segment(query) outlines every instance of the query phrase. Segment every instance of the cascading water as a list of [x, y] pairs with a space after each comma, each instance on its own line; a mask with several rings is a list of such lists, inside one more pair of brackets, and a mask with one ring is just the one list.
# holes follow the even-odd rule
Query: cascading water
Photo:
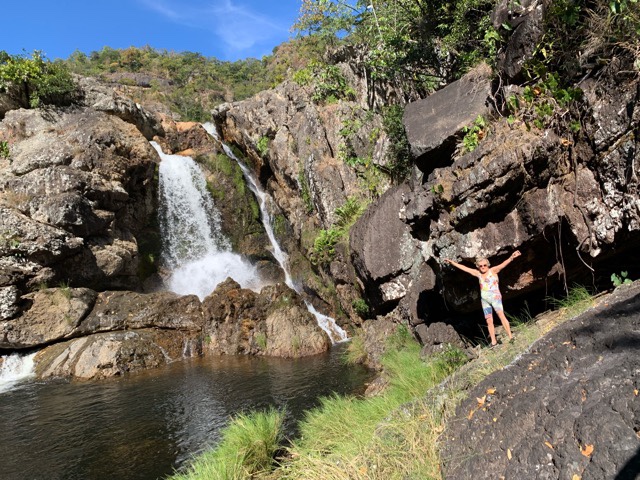
[[231, 277], [243, 287], [256, 290], [262, 286], [257, 270], [240, 256], [232, 252], [228, 241], [221, 232], [220, 223], [220, 216], [207, 190], [205, 177], [192, 157], [164, 154], [157, 143], [151, 142], [161, 158], [159, 170], [160, 204], [159, 213], [160, 227], [163, 243], [161, 255], [165, 266], [172, 273], [166, 282], [169, 290], [182, 294], [196, 294], [202, 300], [213, 291], [218, 284]]
[[27, 355], [23, 355], [16, 353], [3, 357], [2, 365], [0, 367], [0, 393], [10, 390], [18, 383], [34, 376], [34, 360], [35, 352]]
[[[288, 286], [300, 294], [302, 290], [292, 281], [288, 265], [288, 259], [286, 254], [281, 248], [275, 237], [269, 212], [268, 205], [270, 198], [255, 179], [249, 169], [239, 160], [225, 143], [221, 142], [224, 150], [227, 156], [237, 162], [242, 171], [251, 191], [255, 194], [259, 201], [261, 216], [265, 230], [272, 246], [274, 256], [285, 273], [285, 281]], [[348, 340], [347, 334], [341, 327], [337, 325], [334, 319], [319, 312], [310, 303], [305, 300], [306, 307], [316, 318], [319, 326], [328, 334], [333, 343], [338, 343]], [[215, 138], [220, 141], [214, 123], [206, 122], [203, 126], [207, 132]]]

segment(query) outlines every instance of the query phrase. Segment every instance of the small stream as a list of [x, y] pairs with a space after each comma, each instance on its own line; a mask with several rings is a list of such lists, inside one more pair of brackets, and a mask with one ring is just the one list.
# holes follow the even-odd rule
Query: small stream
[[0, 393], [0, 477], [4, 480], [66, 479], [89, 480], [152, 480], [166, 477], [203, 449], [216, 443], [223, 428], [233, 414], [264, 408], [270, 405], [286, 409], [286, 427], [288, 435], [294, 434], [294, 426], [305, 410], [317, 405], [318, 398], [332, 393], [347, 394], [361, 391], [369, 375], [363, 368], [343, 365], [339, 357], [344, 345], [339, 345], [328, 354], [292, 360], [286, 359], [243, 357], [199, 358], [174, 363], [165, 368], [108, 380], [81, 383], [55, 382], [28, 382], [9, 392]]

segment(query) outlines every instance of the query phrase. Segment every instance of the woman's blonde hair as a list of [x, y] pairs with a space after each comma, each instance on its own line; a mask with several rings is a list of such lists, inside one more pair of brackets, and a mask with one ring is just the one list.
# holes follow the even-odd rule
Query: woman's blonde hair
[[480, 263], [486, 262], [488, 266], [491, 266], [490, 262], [487, 258], [481, 257], [483, 258], [477, 258], [475, 263], [477, 267]]

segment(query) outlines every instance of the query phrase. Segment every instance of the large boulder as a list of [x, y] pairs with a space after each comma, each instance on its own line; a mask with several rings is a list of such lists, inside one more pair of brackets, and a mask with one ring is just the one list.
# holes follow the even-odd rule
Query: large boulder
[[31, 305], [20, 317], [0, 322], [0, 348], [7, 349], [19, 349], [39, 347], [77, 335], [78, 326], [87, 315], [93, 306], [97, 296], [96, 292], [85, 288], [53, 288], [42, 290], [22, 296], [22, 301]]
[[372, 204], [351, 229], [350, 236], [350, 244], [353, 262], [359, 277], [365, 285], [365, 291], [373, 306], [378, 308], [397, 304], [414, 286], [414, 282], [423, 270], [431, 270], [424, 263], [417, 240], [413, 237], [409, 225], [401, 219], [400, 215], [404, 207], [404, 197], [410, 193], [410, 186], [405, 183], [387, 191], [382, 197]]
[[307, 309], [304, 303], [297, 293], [282, 283], [265, 287], [259, 294], [247, 289], [242, 289], [233, 279], [228, 279], [217, 287], [215, 291], [204, 300], [203, 307], [205, 318], [205, 353], [216, 354], [249, 354], [286, 357], [298, 357], [312, 355], [324, 352], [330, 347], [331, 341], [325, 332], [319, 327], [315, 318]]
[[122, 375], [129, 372], [158, 367], [182, 358], [185, 351], [192, 351], [193, 346], [198, 344], [197, 340], [187, 335], [177, 336], [171, 332], [155, 330], [122, 331], [102, 333], [55, 344], [39, 351], [34, 359], [36, 373], [39, 378], [56, 377], [70, 377], [83, 380], [104, 378]]
[[78, 327], [78, 334], [87, 335], [107, 331], [152, 328], [171, 330], [184, 330], [194, 332], [202, 331], [203, 316], [199, 299], [194, 295], [183, 296], [170, 292], [158, 292], [145, 294], [123, 291], [108, 291], [100, 293], [97, 297], [94, 307]]
[[447, 160], [455, 149], [456, 143], [463, 128], [471, 126], [478, 116], [488, 117], [491, 112], [489, 97], [491, 93], [490, 68], [487, 64], [481, 64], [457, 81], [434, 93], [426, 98], [409, 103], [405, 108], [403, 120], [408, 140], [411, 146], [411, 152], [423, 169], [429, 171], [442, 163], [443, 159]]
[[512, 81], [521, 78], [525, 63], [533, 57], [544, 33], [544, 16], [548, 2], [537, 0], [525, 0], [517, 2], [509, 0], [501, 0], [495, 8], [492, 14], [492, 24], [497, 31], [507, 25], [512, 32], [505, 47], [498, 55], [497, 68], [505, 80]]

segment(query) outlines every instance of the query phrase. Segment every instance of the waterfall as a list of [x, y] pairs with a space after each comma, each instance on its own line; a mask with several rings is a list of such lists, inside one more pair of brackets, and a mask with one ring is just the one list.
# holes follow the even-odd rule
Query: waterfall
[[10, 390], [15, 384], [21, 381], [32, 377], [35, 375], [34, 368], [34, 360], [35, 352], [27, 355], [22, 355], [18, 353], [14, 353], [7, 356], [2, 357], [3, 361], [0, 367], [0, 393]]
[[231, 251], [229, 242], [221, 232], [220, 216], [206, 187], [206, 180], [200, 168], [191, 157], [165, 154], [156, 142], [151, 143], [160, 156], [159, 179], [160, 202], [159, 215], [160, 230], [163, 240], [161, 255], [164, 266], [172, 272], [166, 283], [169, 290], [183, 295], [195, 294], [202, 300], [213, 291], [218, 284], [231, 277], [244, 288], [258, 290], [262, 285], [256, 268], [240, 256]]
[[[291, 278], [287, 256], [278, 243], [273, 230], [271, 218], [268, 208], [268, 203], [271, 199], [268, 195], [261, 187], [254, 177], [251, 171], [239, 160], [225, 143], [221, 142], [224, 150], [227, 156], [237, 162], [242, 171], [251, 191], [254, 193], [258, 200], [263, 224], [268, 237], [272, 246], [274, 256], [285, 273], [285, 283], [299, 294], [302, 294], [301, 288], [294, 284]], [[328, 335], [333, 343], [342, 342], [348, 340], [347, 334], [341, 327], [337, 325], [334, 319], [319, 312], [310, 303], [305, 300], [306, 307], [315, 317], [319, 325]], [[210, 122], [206, 122], [203, 126], [207, 132], [215, 138], [220, 141], [215, 125]]]

